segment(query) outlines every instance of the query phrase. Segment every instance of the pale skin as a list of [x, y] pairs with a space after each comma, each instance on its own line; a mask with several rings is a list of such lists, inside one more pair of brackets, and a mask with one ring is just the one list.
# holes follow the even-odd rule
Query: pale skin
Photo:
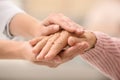
[[[27, 38], [31, 38], [43, 36], [46, 36], [57, 32], [61, 29], [65, 29], [67, 31], [77, 34], [81, 34], [83, 33], [83, 29], [82, 28], [78, 28], [78, 26], [77, 24], [74, 28], [73, 25], [76, 23], [74, 23], [68, 18], [61, 14], [53, 14], [51, 15], [41, 22], [38, 21], [38, 20], [31, 16], [27, 14], [21, 13], [17, 14], [16, 14], [11, 21], [9, 25], [10, 29], [10, 31], [11, 35], [16, 36], [21, 36]], [[0, 59], [23, 59], [33, 61], [35, 61], [35, 56], [36, 56], [32, 51], [33, 47], [28, 40], [28, 42], [24, 41], [26, 42], [23, 42], [7, 40], [0, 40], [0, 50], [1, 54], [0, 55]], [[38, 63], [46, 65], [49, 66], [55, 66], [57, 65], [50, 61], [49, 62], [43, 61], [45, 62], [40, 62]]]
[[[61, 14], [52, 14], [42, 21], [41, 22], [33, 17], [27, 14], [22, 13], [18, 13], [20, 14], [15, 15], [11, 21], [10, 24], [10, 31], [13, 36], [21, 36], [29, 38], [34, 37], [45, 36], [56, 32], [60, 30], [60, 29], [64, 29], [64, 30], [78, 34], [82, 34], [83, 32], [83, 28], [81, 27], [82, 28], [78, 28], [81, 26], [76, 25], [74, 28], [73, 25], [75, 25], [69, 18]], [[53, 26], [51, 25], [56, 24]], [[47, 27], [48, 26], [50, 27]]]
[[49, 61], [49, 62], [46, 61], [42, 62], [44, 61], [34, 62], [37, 60], [35, 58], [36, 56], [32, 50], [33, 50], [33, 47], [30, 43], [30, 41], [19, 41], [5, 40], [1, 40], [0, 43], [1, 44], [0, 47], [0, 51], [1, 51], [0, 55], [0, 59], [19, 59], [31, 61], [37, 64], [39, 63], [41, 65], [45, 65], [51, 67], [56, 67], [57, 65], [58, 64], [54, 64], [56, 63], [54, 62]]

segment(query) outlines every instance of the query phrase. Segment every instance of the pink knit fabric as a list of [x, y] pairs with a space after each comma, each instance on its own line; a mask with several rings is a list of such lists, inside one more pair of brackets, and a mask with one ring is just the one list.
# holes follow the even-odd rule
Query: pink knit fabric
[[111, 37], [103, 33], [98, 32], [94, 32], [97, 37], [97, 42], [95, 46], [96, 47], [88, 51], [82, 55], [81, 56], [82, 58], [92, 65], [97, 68], [107, 76], [113, 80], [120, 80], [120, 39], [118, 38], [119, 39]]

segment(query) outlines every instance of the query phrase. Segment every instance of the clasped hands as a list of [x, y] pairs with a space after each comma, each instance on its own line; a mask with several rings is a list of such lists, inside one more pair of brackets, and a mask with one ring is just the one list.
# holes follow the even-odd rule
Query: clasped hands
[[[94, 36], [92, 32], [86, 31], [81, 31], [81, 32], [79, 31], [82, 27], [77, 24], [71, 20], [67, 18], [64, 20], [67, 20], [67, 23], [69, 28], [75, 27], [76, 28], [76, 32], [72, 32], [72, 28], [70, 32], [70, 29], [67, 29], [67, 27], [61, 27], [62, 25], [57, 22], [55, 22], [59, 24], [51, 24], [45, 25], [46, 27], [57, 26], [63, 29], [59, 29], [57, 32], [53, 33], [54, 31], [53, 32], [49, 32], [53, 34], [51, 34], [43, 36], [41, 35], [40, 37], [36, 37], [33, 39], [27, 42], [22, 46], [27, 50], [23, 50], [23, 51], [27, 51], [27, 53], [25, 52], [21, 53], [26, 55], [23, 56], [23, 58], [31, 61], [37, 64], [44, 65], [46, 65], [50, 67], [57, 67], [59, 65], [72, 59], [76, 56], [80, 54], [82, 54], [87, 50], [93, 47], [95, 42], [94, 40]], [[70, 24], [73, 27], [69, 27]], [[30, 52], [28, 51], [31, 50]]]

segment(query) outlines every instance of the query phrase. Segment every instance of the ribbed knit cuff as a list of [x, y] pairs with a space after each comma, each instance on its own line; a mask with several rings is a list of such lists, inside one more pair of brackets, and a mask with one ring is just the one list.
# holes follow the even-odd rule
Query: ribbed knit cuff
[[[104, 47], [103, 49], [104, 44], [103, 43], [105, 38], [107, 38], [106, 35], [100, 32], [92, 32], [96, 35], [97, 41], [94, 48], [90, 49], [90, 50], [85, 52], [85, 53], [81, 55], [82, 58], [87, 59], [93, 59], [94, 57], [94, 55], [101, 55], [102, 52], [103, 54]], [[100, 54], [98, 54], [99, 51]], [[97, 50], [97, 54], [96, 52]], [[96, 57], [95, 56], [95, 58], [96, 58]]]
[[[107, 35], [103, 33], [99, 32], [93, 32], [96, 36], [97, 37], [97, 41], [94, 48], [90, 49], [90, 50], [85, 52], [84, 54], [80, 55], [82, 58], [83, 59], [89, 63], [93, 66], [97, 68], [98, 70], [106, 75], [106, 72], [107, 74], [110, 68], [108, 67], [110, 66], [109, 63], [110, 60], [106, 60], [109, 58], [109, 55], [106, 54], [104, 46], [106, 45], [104, 44], [108, 44], [107, 41], [108, 40], [110, 40], [110, 37]], [[109, 75], [106, 76], [111, 77]]]

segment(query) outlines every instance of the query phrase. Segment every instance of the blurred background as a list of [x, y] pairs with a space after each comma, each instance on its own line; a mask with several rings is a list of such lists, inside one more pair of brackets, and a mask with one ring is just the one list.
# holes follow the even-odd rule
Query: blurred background
[[[120, 31], [120, 1], [118, 0], [10, 0], [29, 14], [35, 17], [40, 20], [42, 20], [52, 13], [62, 13], [70, 18], [82, 26], [83, 26], [88, 29], [95, 31], [101, 31], [110, 35], [110, 36], [119, 37]], [[102, 74], [96, 69], [92, 67], [78, 56], [73, 60], [67, 63], [63, 64], [57, 68], [54, 69], [43, 66], [35, 65], [29, 62], [20, 60], [1, 60], [0, 63], [0, 80], [110, 80]]]

